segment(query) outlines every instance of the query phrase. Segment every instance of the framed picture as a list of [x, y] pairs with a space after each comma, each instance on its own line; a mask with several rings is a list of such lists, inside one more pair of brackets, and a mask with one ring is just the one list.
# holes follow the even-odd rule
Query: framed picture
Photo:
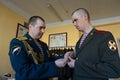
[[28, 28], [23, 25], [18, 23], [17, 28], [16, 37], [18, 37], [23, 36], [27, 31], [28, 33]]
[[60, 47], [67, 46], [67, 32], [64, 32], [64, 33], [50, 34], [49, 37], [49, 41], [48, 44], [49, 42], [49, 47]]

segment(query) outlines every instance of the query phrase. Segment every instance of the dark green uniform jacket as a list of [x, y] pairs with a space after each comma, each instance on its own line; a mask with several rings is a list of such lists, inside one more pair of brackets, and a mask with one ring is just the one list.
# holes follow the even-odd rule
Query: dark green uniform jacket
[[55, 64], [55, 62], [50, 62], [49, 53], [48, 54], [48, 49], [47, 45], [43, 42], [39, 40], [38, 40], [40, 44], [42, 47], [43, 54], [42, 57], [40, 56], [41, 52], [39, 47], [38, 47], [34, 41], [30, 36], [28, 33], [23, 37], [11, 39], [13, 40], [11, 41], [10, 46], [9, 55], [12, 66], [15, 72], [15, 80], [48, 80], [48, 78], [52, 77], [57, 76], [57, 68]]
[[79, 47], [79, 43], [80, 39], [77, 43], [76, 46], [75, 50], [76, 48], [76, 57], [74, 73], [74, 80], [108, 80], [108, 78], [111, 78], [120, 77], [120, 60], [118, 52], [115, 41], [112, 34], [109, 32], [105, 31], [101, 31], [94, 29], [87, 35], [87, 36], [85, 40], [81, 46], [82, 47]]

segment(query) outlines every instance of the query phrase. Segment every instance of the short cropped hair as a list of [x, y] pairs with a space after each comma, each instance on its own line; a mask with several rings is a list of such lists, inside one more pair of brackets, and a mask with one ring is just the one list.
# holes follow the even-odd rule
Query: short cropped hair
[[30, 24], [34, 26], [35, 25], [37, 20], [39, 19], [43, 21], [44, 23], [45, 21], [42, 17], [38, 16], [33, 16], [31, 17], [30, 18], [28, 22], [28, 25], [30, 25]]
[[72, 16], [75, 12], [76, 13], [79, 15], [87, 14], [88, 19], [90, 22], [90, 16], [88, 11], [86, 10], [88, 9], [83, 8], [80, 8], [76, 9], [74, 12], [73, 10]]

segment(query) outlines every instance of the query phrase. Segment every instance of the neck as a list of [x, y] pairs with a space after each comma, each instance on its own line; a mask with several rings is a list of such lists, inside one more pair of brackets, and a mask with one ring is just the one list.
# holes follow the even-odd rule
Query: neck
[[88, 33], [93, 29], [92, 25], [89, 24], [89, 26], [88, 24], [83, 32], [84, 33]]
[[37, 40], [34, 36], [34, 34], [33, 36], [31, 32], [27, 33], [30, 35], [32, 39]]

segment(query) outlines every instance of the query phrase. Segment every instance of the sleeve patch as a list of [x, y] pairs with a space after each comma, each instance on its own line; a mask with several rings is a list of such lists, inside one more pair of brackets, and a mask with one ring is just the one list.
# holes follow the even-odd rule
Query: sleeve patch
[[117, 47], [115, 41], [111, 40], [108, 42], [108, 46], [111, 51], [116, 51]]
[[14, 46], [12, 49], [12, 54], [14, 55], [18, 55], [20, 53], [21, 49], [21, 47], [19, 46]]

